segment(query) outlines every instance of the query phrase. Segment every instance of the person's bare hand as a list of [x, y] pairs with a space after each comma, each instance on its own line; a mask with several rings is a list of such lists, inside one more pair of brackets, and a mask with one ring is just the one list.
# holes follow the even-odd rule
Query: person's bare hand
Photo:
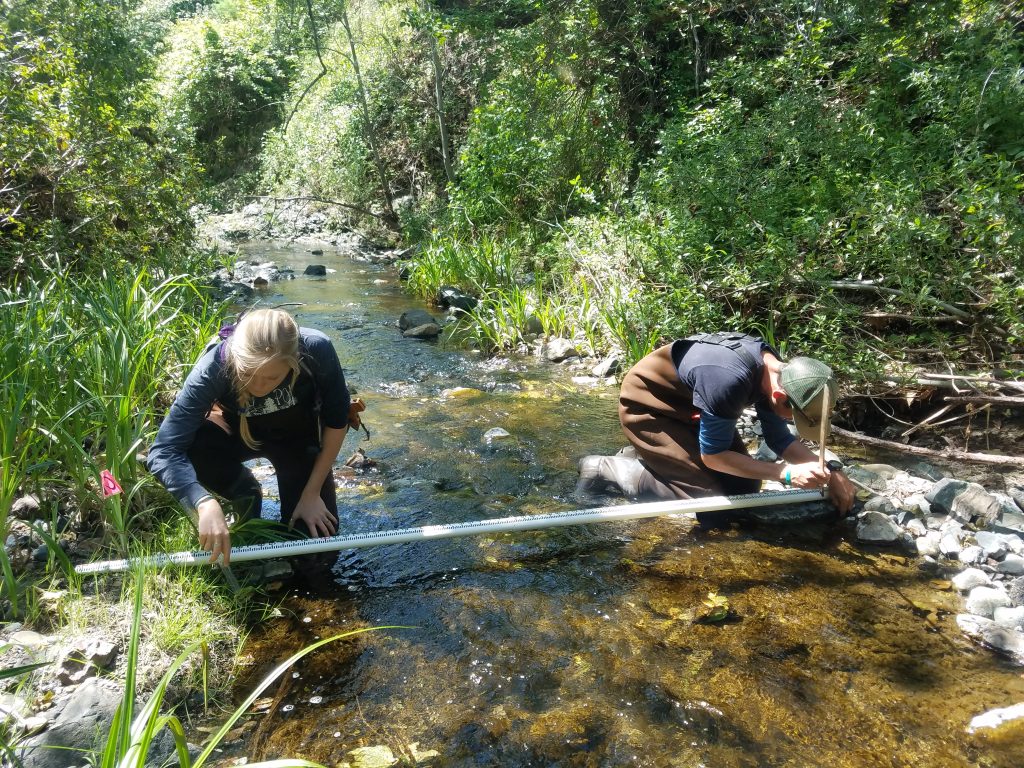
[[852, 508], [856, 495], [856, 491], [852, 482], [841, 471], [836, 470], [830, 472], [828, 484], [829, 493], [829, 497], [841, 514], [844, 516], [849, 513]]
[[229, 565], [230, 553], [230, 536], [222, 508], [217, 499], [209, 498], [201, 503], [197, 508], [198, 518], [199, 543], [202, 550], [211, 552], [210, 564], [214, 564], [220, 556], [223, 566]]
[[322, 537], [333, 536], [337, 529], [337, 519], [327, 508], [322, 498], [318, 495], [308, 497], [304, 495], [300, 500], [292, 514], [291, 525], [297, 520], [301, 520], [306, 526], [311, 536], [316, 537]]
[[788, 465], [790, 476], [790, 486], [806, 489], [822, 488], [828, 484], [830, 472], [826, 469], [822, 470], [818, 462], [809, 462], [805, 463]]

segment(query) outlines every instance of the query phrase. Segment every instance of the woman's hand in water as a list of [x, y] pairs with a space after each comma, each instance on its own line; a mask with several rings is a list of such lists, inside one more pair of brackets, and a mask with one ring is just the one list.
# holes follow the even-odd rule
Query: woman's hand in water
[[228, 565], [230, 556], [230, 536], [222, 508], [217, 500], [211, 497], [200, 503], [197, 508], [198, 520], [199, 543], [202, 550], [211, 552], [210, 564], [215, 563], [219, 555], [222, 559], [222, 565]]
[[296, 520], [301, 520], [306, 526], [311, 536], [316, 537], [334, 536], [337, 529], [337, 519], [327, 508], [322, 498], [318, 495], [302, 495], [292, 515], [290, 525], [294, 526]]

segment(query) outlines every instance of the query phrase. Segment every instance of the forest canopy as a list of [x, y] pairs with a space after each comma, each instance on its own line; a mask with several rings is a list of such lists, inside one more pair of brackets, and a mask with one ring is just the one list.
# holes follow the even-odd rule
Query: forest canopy
[[515, 347], [533, 316], [548, 334], [574, 335], [595, 353], [614, 347], [635, 358], [665, 338], [718, 326], [754, 330], [869, 375], [905, 362], [1019, 363], [1023, 310], [1024, 79], [1021, 5], [1005, 0], [699, 2], [682, 0], [424, 1], [254, 0], [110, 2], [2, 0], [0, 100], [0, 265], [8, 274], [57, 260], [87, 271], [185, 249], [193, 232], [190, 208], [198, 201], [225, 210], [260, 195], [322, 199], [337, 226], [416, 246], [409, 286], [427, 297], [449, 284], [479, 297], [477, 341], [490, 348]]

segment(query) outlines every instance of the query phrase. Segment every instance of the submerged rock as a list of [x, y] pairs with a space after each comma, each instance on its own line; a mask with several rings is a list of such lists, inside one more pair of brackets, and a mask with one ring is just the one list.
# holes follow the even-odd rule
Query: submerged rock
[[1013, 721], [1024, 721], [1024, 702], [1009, 707], [994, 709], [972, 718], [967, 730], [970, 734], [985, 728], [996, 728]]
[[1000, 626], [993, 620], [974, 615], [961, 614], [956, 617], [958, 625], [965, 634], [991, 648], [1007, 654], [1019, 664], [1024, 664], [1024, 633], [1016, 630]]
[[404, 331], [418, 326], [429, 325], [439, 325], [433, 316], [424, 310], [420, 309], [414, 309], [404, 312], [400, 317], [398, 323], [400, 329]]

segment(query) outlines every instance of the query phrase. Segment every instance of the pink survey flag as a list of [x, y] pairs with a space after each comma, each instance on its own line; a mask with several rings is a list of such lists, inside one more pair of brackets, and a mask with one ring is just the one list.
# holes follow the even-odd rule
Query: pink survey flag
[[122, 493], [122, 489], [117, 481], [109, 470], [102, 470], [100, 475], [103, 494], [104, 499], [113, 495]]

